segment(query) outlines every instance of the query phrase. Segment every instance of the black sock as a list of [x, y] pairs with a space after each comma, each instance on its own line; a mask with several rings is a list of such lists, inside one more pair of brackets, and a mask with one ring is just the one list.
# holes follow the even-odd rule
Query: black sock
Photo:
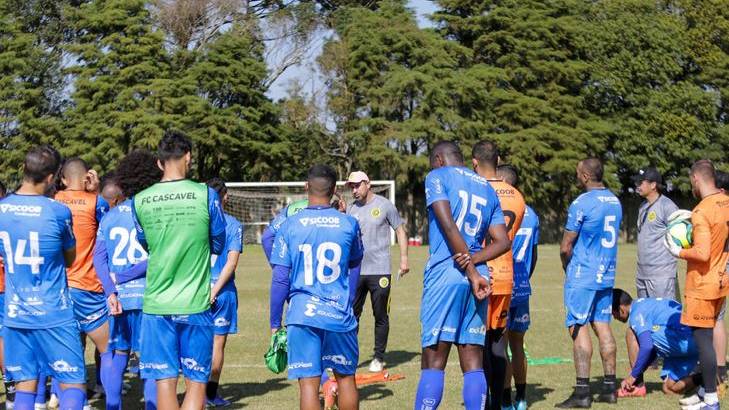
[[643, 373], [635, 379], [635, 385], [638, 386], [643, 385], [644, 383]]
[[213, 400], [217, 396], [217, 392], [219, 384], [220, 383], [214, 382], [208, 382], [206, 386], [206, 393], [207, 397], [209, 400]]
[[722, 383], [726, 382], [727, 378], [727, 369], [726, 365], [722, 366], [718, 366], [718, 375], [719, 379]]
[[589, 378], [583, 378], [577, 377], [576, 380], [575, 393], [579, 396], [584, 397], [589, 395], [590, 394], [589, 383]]
[[526, 383], [522, 384], [515, 384], [516, 392], [516, 397], [515, 395], [516, 401], [526, 400], [525, 399]]
[[703, 379], [701, 374], [700, 373], [696, 373], [691, 376], [693, 384], [697, 387], [698, 387], [702, 386], [703, 382]]
[[14, 402], [15, 400], [15, 383], [11, 381], [4, 381], [4, 383], [6, 394], [6, 401]]
[[715, 393], [717, 390], [717, 375], [716, 354], [713, 345], [713, 329], [709, 328], [696, 328], [692, 328], [693, 337], [699, 352], [699, 365], [703, 378], [704, 386], [706, 393]]
[[510, 406], [511, 404], [511, 388], [509, 387], [510, 388], [505, 388], [503, 389], [502, 398], [502, 406]]

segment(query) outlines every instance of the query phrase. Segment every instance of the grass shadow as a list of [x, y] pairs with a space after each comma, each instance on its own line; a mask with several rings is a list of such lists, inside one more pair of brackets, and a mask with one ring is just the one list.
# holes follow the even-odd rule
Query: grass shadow
[[531, 407], [535, 404], [546, 400], [547, 395], [555, 391], [553, 388], [543, 386], [541, 383], [528, 383], [526, 389], [527, 402]]
[[386, 362], [387, 367], [394, 367], [403, 364], [408, 363], [419, 357], [422, 354], [419, 352], [397, 350], [395, 351], [386, 352], [385, 356]]
[[389, 397], [394, 395], [393, 391], [382, 384], [373, 384], [364, 386], [358, 389], [359, 391], [359, 397], [360, 401], [375, 401], [380, 400], [384, 398]]

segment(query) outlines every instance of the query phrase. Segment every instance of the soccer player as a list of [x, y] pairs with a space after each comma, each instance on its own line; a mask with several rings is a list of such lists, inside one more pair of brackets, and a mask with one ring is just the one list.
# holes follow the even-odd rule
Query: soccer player
[[[508, 340], [506, 333], [507, 320], [513, 289], [513, 254], [510, 247], [507, 252], [488, 263], [489, 271], [491, 275], [492, 294], [488, 300], [487, 339], [486, 348], [484, 352], [484, 362], [487, 367], [487, 377], [490, 393], [490, 409], [495, 410], [501, 410], [503, 397], [506, 393], [504, 388], [507, 374], [508, 361], [506, 352]], [[472, 147], [472, 162], [474, 169], [478, 174], [486, 179], [496, 192], [503, 213], [509, 240], [513, 241], [515, 236], [521, 225], [525, 210], [526, 204], [520, 192], [497, 175], [497, 167], [499, 160], [499, 150], [493, 142], [487, 141], [480, 141]]]
[[347, 185], [352, 191], [355, 200], [347, 209], [347, 214], [355, 217], [360, 225], [365, 250], [354, 304], [354, 312], [359, 322], [367, 295], [369, 292], [375, 321], [374, 357], [369, 366], [369, 372], [382, 372], [385, 363], [384, 358], [389, 332], [390, 291], [391, 287], [390, 228], [395, 230], [400, 251], [400, 266], [398, 274], [403, 275], [409, 273], [408, 258], [408, 240], [404, 225], [396, 207], [387, 199], [374, 193], [371, 189], [369, 178], [363, 171], [355, 171], [348, 176]]
[[117, 176], [112, 173], [110, 173], [101, 178], [100, 183], [100, 195], [106, 202], [109, 206], [110, 209], [127, 199], [124, 195], [119, 183]]
[[[509, 406], [511, 402], [511, 378], [513, 374], [516, 391], [514, 410], [527, 410], [526, 396], [527, 366], [526, 354], [524, 347], [524, 336], [530, 325], [529, 298], [531, 294], [530, 280], [536, 266], [539, 235], [539, 218], [535, 211], [527, 205], [524, 214], [521, 225], [512, 242], [513, 266], [514, 273], [513, 278], [514, 283], [507, 324], [509, 345], [512, 355], [507, 371], [506, 385], [503, 396], [503, 406]], [[497, 175], [510, 185], [516, 187], [518, 183], [518, 174], [512, 166], [503, 165], [497, 168]]]
[[632, 179], [636, 187], [636, 191], [644, 200], [638, 211], [637, 228], [638, 259], [636, 280], [637, 298], [665, 298], [677, 300], [676, 286], [677, 276], [677, 262], [663, 245], [662, 240], [668, 225], [668, 217], [678, 209], [677, 205], [670, 199], [661, 193], [663, 182], [661, 174], [654, 168], [648, 168], [638, 172]]
[[[510, 247], [503, 216], [496, 193], [486, 180], [464, 166], [463, 155], [457, 144], [451, 141], [440, 141], [433, 146], [430, 157], [432, 171], [427, 174], [425, 183], [426, 203], [428, 207], [430, 256], [424, 271], [424, 287], [421, 306], [421, 374], [414, 406], [416, 410], [437, 409], [441, 401], [444, 387], [444, 371], [452, 344], [457, 346], [464, 379], [463, 398], [466, 409], [483, 409], [486, 404], [487, 385], [483, 367], [483, 346], [486, 334], [486, 299], [490, 292], [489, 278], [485, 263], [507, 252]], [[481, 248], [487, 232], [492, 239], [490, 245]]]
[[141, 378], [157, 380], [157, 403], [160, 410], [179, 409], [176, 392], [178, 371], [181, 367], [187, 389], [182, 409], [199, 409], [205, 406], [206, 387], [210, 374], [213, 344], [213, 322], [211, 309], [210, 268], [211, 254], [222, 254], [225, 242], [225, 221], [217, 193], [206, 185], [194, 182], [186, 178], [190, 169], [192, 145], [189, 139], [180, 132], [168, 130], [158, 145], [158, 163], [163, 171], [162, 181], [134, 195], [132, 203], [132, 215], [135, 221], [138, 241], [149, 251], [141, 330], [142, 341], [140, 362]]
[[[123, 378], [131, 350], [140, 353], [140, 338], [143, 298], [146, 281], [142, 275], [146, 274], [147, 253], [137, 240], [137, 234], [132, 216], [131, 198], [137, 193], [159, 181], [161, 173], [156, 163], [156, 157], [147, 150], [136, 150], [124, 157], [118, 164], [114, 180], [102, 180], [102, 192], [110, 190], [110, 181], [114, 181], [115, 189], [119, 190], [121, 198], [112, 197], [110, 203], [113, 207], [100, 222], [94, 253], [94, 264], [114, 315], [111, 319], [110, 349], [113, 353], [112, 370], [104, 384], [107, 409], [121, 409], [121, 401]], [[147, 409], [156, 409], [156, 389], [155, 380], [147, 378], [144, 382], [144, 394]]]
[[598, 158], [589, 158], [579, 162], [576, 170], [578, 185], [586, 190], [570, 205], [560, 250], [562, 264], [566, 274], [564, 289], [564, 302], [566, 310], [566, 325], [573, 343], [573, 352], [576, 374], [576, 386], [571, 396], [555, 406], [559, 408], [586, 408], [591, 406], [592, 398], [589, 387], [590, 363], [592, 355], [592, 342], [587, 325], [589, 323], [598, 337], [604, 375], [602, 390], [597, 400], [601, 402], [616, 403], [616, 344], [610, 328], [612, 295], [616, 269], [617, 243], [622, 214], [621, 204], [616, 196], [603, 185], [603, 164]]
[[[228, 334], [237, 334], [237, 310], [238, 306], [237, 291], [235, 284], [235, 272], [240, 255], [243, 249], [243, 226], [236, 218], [224, 212], [226, 237], [224, 251], [219, 255], [211, 255], [211, 299], [214, 327], [214, 339], [211, 374], [206, 388], [207, 404], [216, 407], [231, 405], [229, 402], [218, 395], [218, 387], [224, 361], [224, 351]], [[215, 190], [222, 201], [223, 209], [228, 200], [228, 192], [224, 181], [218, 177], [207, 181], [207, 185]]]
[[61, 171], [61, 182], [64, 189], [55, 193], [55, 200], [70, 207], [73, 217], [73, 227], [76, 240], [77, 255], [74, 263], [67, 271], [68, 279], [74, 311], [82, 333], [90, 337], [100, 355], [100, 360], [97, 364], [97, 389], [99, 377], [102, 385], [111, 370], [112, 353], [108, 350], [109, 328], [108, 319], [109, 311], [101, 283], [93, 266], [93, 252], [99, 222], [109, 208], [105, 200], [97, 194], [98, 177], [81, 158], [72, 158], [65, 161]]
[[85, 401], [85, 370], [80, 336], [67, 283], [66, 268], [72, 265], [76, 256], [76, 243], [73, 232], [71, 209], [44, 196], [59, 170], [61, 158], [57, 151], [49, 146], [41, 146], [31, 150], [25, 157], [22, 184], [18, 190], [0, 201], [0, 243], [0, 253], [5, 265], [6, 295], [4, 309], [4, 349], [5, 367], [10, 379], [16, 382], [15, 408], [19, 410], [33, 409], [41, 370], [47, 371], [60, 382], [61, 393], [60, 402], [62, 409], [82, 409]]
[[[4, 307], [5, 291], [5, 279], [4, 277], [5, 273], [3, 259], [0, 256], [0, 306], [4, 306], [0, 312], [0, 370], [2, 370], [6, 396], [6, 407], [11, 408], [13, 404], [14, 394], [14, 383], [8, 379], [7, 380], [3, 356], [3, 339], [2, 335], [3, 329]], [[5, 185], [0, 181], [0, 200], [5, 197], [7, 193]]]
[[693, 243], [691, 248], [684, 250], [666, 237], [665, 244], [671, 254], [687, 261], [686, 283], [681, 323], [690, 327], [699, 352], [699, 361], [705, 389], [703, 400], [692, 407], [698, 409], [719, 409], [717, 390], [717, 361], [713, 341], [713, 330], [729, 290], [729, 282], [726, 271], [727, 261], [729, 257], [729, 197], [715, 185], [715, 168], [709, 160], [699, 160], [692, 165], [689, 175], [693, 194], [702, 201], [692, 211], [691, 222], [693, 226]]
[[295, 201], [283, 208], [270, 222], [263, 232], [261, 239], [262, 247], [269, 263], [271, 259], [271, 254], [276, 234], [277, 234], [285, 220], [299, 212], [308, 206], [308, 199]]
[[307, 180], [308, 206], [286, 220], [281, 226], [274, 243], [271, 260], [273, 271], [270, 305], [271, 309], [271, 331], [275, 332], [280, 328], [284, 300], [289, 299], [289, 308], [286, 316], [288, 348], [288, 379], [298, 379], [300, 390], [300, 408], [304, 410], [320, 409], [319, 396], [320, 376], [325, 368], [333, 369], [338, 385], [338, 408], [346, 410], [358, 409], [358, 395], [354, 377], [358, 361], [357, 321], [351, 308], [363, 253], [360, 230], [356, 219], [330, 207], [330, 203], [336, 187], [336, 173], [330, 166], [316, 165], [309, 169]]
[[680, 323], [681, 304], [671, 299], [655, 298], [641, 298], [634, 301], [626, 291], [615, 288], [612, 295], [612, 315], [618, 321], [629, 324], [629, 330], [626, 334], [626, 339], [631, 367], [631, 374], [623, 380], [619, 392], [620, 397], [630, 396], [641, 397], [646, 396], [646, 389], [642, 382], [644, 372], [657, 357], [663, 358], [663, 368], [660, 376], [664, 381], [662, 389], [665, 394], [680, 394], [701, 384], [701, 374], [690, 374], [696, 367], [698, 359], [698, 352], [692, 338], [691, 329]]
[[[727, 376], [726, 355], [727, 335], [724, 318], [726, 311], [726, 302], [725, 302], [715, 324], [713, 336], [715, 349], [717, 357], [718, 378], [720, 383], [718, 387], [719, 392], [726, 389], [726, 385], [728, 381]], [[725, 194], [729, 193], [729, 173], [715, 169], [717, 187], [722, 190]]]

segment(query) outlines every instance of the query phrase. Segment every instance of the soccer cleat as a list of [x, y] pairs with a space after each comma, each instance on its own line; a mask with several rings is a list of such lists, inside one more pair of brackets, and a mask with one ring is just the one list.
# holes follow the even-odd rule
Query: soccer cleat
[[632, 390], [626, 390], [621, 387], [621, 388], [617, 390], [617, 395], [619, 398], [636, 397], [644, 397], [648, 394], [645, 385], [635, 386]]
[[514, 410], [527, 410], [528, 407], [527, 404], [526, 400], [518, 400], [516, 403], [515, 407], [514, 405]]
[[6, 401], [5, 404], [5, 408], [8, 410], [12, 410], [14, 407], [14, 403], [11, 401]]
[[94, 408], [89, 404], [85, 404], [83, 408], [83, 410], [94, 410]]
[[695, 404], [684, 406], [682, 406], [682, 410], [720, 410], [720, 407], [719, 402], [712, 404], [707, 404], [702, 401], [700, 402]]
[[217, 396], [212, 400], [208, 399], [206, 404], [210, 407], [226, 407], [231, 405], [231, 402], [226, 400], [219, 396]]
[[59, 406], [59, 399], [57, 395], [53, 394], [51, 394], [50, 398], [47, 404], [47, 407], [50, 409], [54, 410], [58, 408]]
[[604, 403], [613, 404], [617, 403], [617, 393], [614, 391], [610, 392], [603, 392], [598, 395], [595, 401], [597, 402]]
[[383, 370], [384, 366], [384, 362], [383, 362], [376, 358], [374, 358], [371, 362], [369, 366], [369, 372], [376, 373], [380, 372]]
[[688, 406], [698, 404], [702, 402], [703, 402], [703, 397], [698, 395], [699, 394], [693, 394], [693, 395], [686, 397], [683, 398], [679, 400], [679, 404], [682, 406]]
[[556, 408], [591, 408], [592, 399], [590, 395], [582, 396], [582, 397], [575, 392], [573, 392], [571, 396], [564, 401], [555, 405]]

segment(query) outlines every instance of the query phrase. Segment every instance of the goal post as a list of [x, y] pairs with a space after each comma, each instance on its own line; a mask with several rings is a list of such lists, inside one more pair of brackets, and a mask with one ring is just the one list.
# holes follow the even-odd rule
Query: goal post
[[[292, 202], [307, 198], [304, 190], [305, 182], [300, 181], [280, 182], [230, 182], [226, 183], [228, 190], [228, 200], [224, 210], [235, 217], [244, 224], [244, 244], [261, 243], [261, 234], [270, 221], [279, 211]], [[369, 182], [373, 192], [389, 199], [392, 203], [396, 205], [395, 192], [395, 180], [374, 180]], [[345, 186], [346, 181], [337, 181], [337, 191], [348, 205], [354, 201], [351, 190]], [[391, 244], [395, 244], [395, 232], [390, 229]]]

